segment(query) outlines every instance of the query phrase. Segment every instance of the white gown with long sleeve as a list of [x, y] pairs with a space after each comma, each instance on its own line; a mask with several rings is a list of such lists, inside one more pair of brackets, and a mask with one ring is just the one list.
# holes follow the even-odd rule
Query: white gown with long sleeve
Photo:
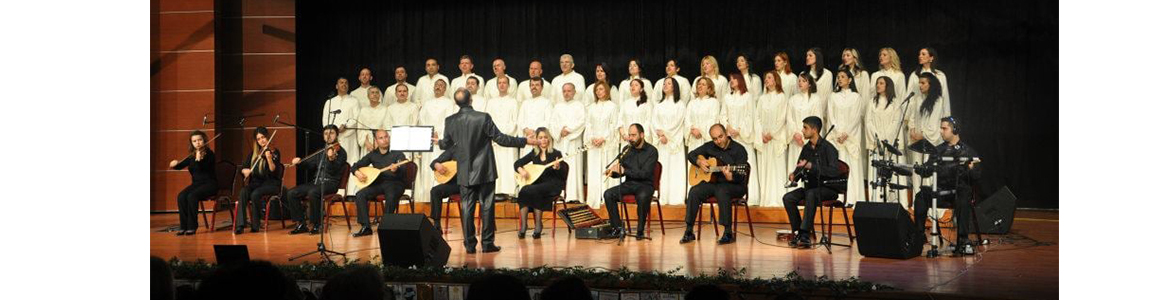
[[[687, 106], [687, 115], [684, 124], [685, 143], [688, 151], [696, 149], [705, 143], [712, 140], [709, 133], [710, 127], [719, 122], [719, 118], [721, 114], [721, 105], [718, 99], [707, 96], [701, 96], [693, 99]], [[696, 138], [691, 134], [692, 129], [696, 129], [700, 132], [700, 137]]]
[[[724, 97], [726, 95], [730, 93], [729, 90], [728, 81], [724, 75], [718, 75], [710, 80], [714, 83], [715, 98], [721, 101]], [[691, 84], [692, 87], [697, 87], [698, 80], [703, 76], [699, 76], [694, 79]]]
[[485, 89], [485, 81], [482, 76], [477, 75], [473, 73], [468, 74], [462, 74], [455, 78], [451, 79], [450, 84], [446, 92], [446, 96], [454, 99], [454, 92], [459, 88], [466, 88], [466, 80], [471, 77], [474, 77], [478, 79], [479, 87], [480, 87], [476, 94], [478, 96], [482, 96]]
[[554, 104], [564, 102], [562, 90], [564, 84], [569, 83], [573, 84], [576, 90], [575, 99], [573, 100], [579, 101], [583, 99], [585, 94], [583, 90], [587, 87], [583, 76], [575, 71], [572, 71], [568, 74], [560, 74], [553, 79], [550, 86], [545, 86], [544, 90], [550, 90]]
[[781, 86], [787, 98], [790, 98], [794, 95], [799, 92], [798, 79], [797, 74], [789, 72], [788, 73], [780, 72], [776, 72], [780, 74]]
[[[910, 131], [917, 130], [921, 131], [924, 140], [935, 146], [940, 145], [943, 141], [941, 135], [941, 120], [944, 112], [942, 111], [943, 105], [941, 99], [937, 100], [929, 112], [921, 112], [921, 106], [925, 99], [925, 95], [916, 95], [911, 100], [905, 117], [909, 120], [907, 137]], [[930, 157], [914, 151], [907, 151], [910, 164], [921, 164], [926, 162]], [[929, 178], [924, 182], [919, 181], [919, 176], [915, 173], [912, 180], [914, 191], [918, 191], [922, 184], [929, 185], [933, 184], [934, 177]], [[907, 148], [910, 144], [908, 138], [907, 140]]]
[[[387, 108], [380, 105], [376, 107], [371, 107], [367, 105], [359, 112], [358, 121], [358, 126], [362, 128], [375, 129], [388, 129], [391, 127], [387, 125], [388, 117], [388, 112]], [[376, 145], [375, 134], [370, 130], [357, 130], [358, 141], [360, 150], [354, 153], [358, 158], [362, 157], [372, 150], [365, 147], [365, 143], [368, 142], [372, 145]], [[347, 159], [349, 153], [347, 151]]]
[[[797, 92], [793, 97], [789, 98], [789, 117], [787, 121], [788, 134], [790, 138], [797, 134], [801, 134], [804, 119], [810, 116], [816, 116], [822, 118], [822, 123], [825, 115], [823, 100], [816, 94], [811, 94]], [[796, 165], [799, 161], [799, 155], [804, 145], [794, 138], [789, 142], [788, 161], [785, 169], [787, 174], [791, 174], [794, 170]], [[822, 128], [822, 133], [828, 128]], [[802, 142], [807, 143], [807, 139]]]
[[[486, 84], [481, 87], [482, 94], [489, 99], [499, 97], [499, 91], [497, 86], [498, 82], [498, 78], [493, 78], [488, 80]], [[507, 94], [511, 97], [515, 98], [517, 87], [518, 81], [511, 77], [506, 75], [508, 81]]]
[[[755, 127], [757, 118], [755, 100], [751, 93], [730, 93], [724, 99], [720, 122], [729, 130], [738, 130], [738, 137], [732, 138], [743, 146], [747, 153], [747, 161], [750, 167], [754, 168], [758, 166], [756, 158], [755, 141], [758, 135]], [[748, 198], [749, 204], [756, 205], [760, 203], [759, 172], [750, 172], [748, 179]]]
[[[596, 103], [596, 92], [595, 94], [596, 83], [590, 84], [584, 92], [586, 94], [582, 100], [583, 100], [587, 107], [591, 106], [592, 104]], [[609, 94], [611, 97], [611, 99], [617, 99], [613, 97], [618, 93], [618, 87], [611, 85], [610, 88]]]
[[391, 127], [396, 126], [412, 126], [418, 124], [418, 117], [420, 109], [420, 105], [419, 104], [408, 101], [401, 103], [395, 102], [390, 103], [387, 107], [389, 120], [388, 123]]
[[[898, 100], [888, 101], [884, 98], [879, 98], [877, 103], [873, 103], [872, 99], [866, 102], [867, 110], [865, 117], [866, 122], [865, 126], [866, 132], [866, 149], [872, 151], [881, 147], [881, 141], [885, 140], [892, 145], [899, 137], [905, 135], [904, 126], [899, 126], [903, 106], [897, 104]], [[905, 197], [899, 197], [899, 192], [888, 189], [887, 200], [892, 202], [897, 198], [904, 207], [910, 205]], [[897, 163], [905, 163], [905, 156], [886, 154]], [[898, 151], [905, 153], [905, 138], [901, 137]], [[904, 177], [896, 176], [893, 180], [902, 184], [907, 183]], [[872, 167], [868, 175], [869, 180], [875, 180], [876, 176]], [[881, 201], [880, 196], [871, 196], [871, 201]]]
[[618, 103], [623, 103], [628, 99], [632, 98], [630, 86], [632, 80], [638, 80], [642, 82], [643, 91], [647, 94], [647, 98], [652, 101], [658, 99], [658, 94], [654, 94], [653, 91], [655, 90], [652, 81], [643, 77], [638, 77], [636, 78], [626, 79], [621, 82], [618, 87], [618, 92], [616, 98]]
[[[862, 148], [864, 115], [866, 107], [859, 94], [847, 88], [840, 92], [834, 93], [830, 99], [827, 112], [827, 127], [835, 126], [835, 130], [827, 135], [826, 139], [838, 149], [838, 160], [843, 161], [850, 166], [847, 183], [847, 204], [865, 200], [865, 175]], [[844, 142], [836, 141], [842, 136], [846, 137]]]
[[434, 83], [440, 79], [447, 83], [448, 91], [452, 91], [456, 88], [452, 88], [451, 81], [444, 75], [436, 73], [435, 75], [424, 75], [418, 79], [415, 85], [417, 92], [413, 94], [414, 99], [411, 101], [421, 104], [427, 100], [434, 98]]
[[[419, 113], [419, 126], [434, 126], [434, 132], [440, 138], [444, 136], [445, 128], [445, 119], [449, 116], [454, 114], [459, 110], [455, 103], [451, 98], [443, 97], [439, 98], [434, 98], [424, 101]], [[426, 165], [431, 163], [441, 152], [438, 147], [434, 147], [434, 151], [421, 153], [421, 159], [415, 163], [419, 164], [418, 173], [415, 183], [414, 190], [419, 192], [415, 193], [416, 203], [429, 203], [430, 199], [429, 189], [436, 184], [434, 171]]]
[[[587, 114], [585, 106], [580, 100], [567, 101], [554, 105], [551, 121], [550, 133], [554, 136], [555, 148], [561, 151], [565, 156], [563, 160], [569, 167], [566, 183], [566, 201], [583, 201], [584, 185], [584, 165], [580, 155], [569, 155], [576, 153], [578, 148], [583, 146], [582, 138], [584, 133]], [[568, 135], [562, 136], [564, 130], [568, 130]]]
[[[520, 83], [517, 87], [518, 91], [515, 95], [518, 102], [522, 104], [527, 100], [533, 98], [530, 91], [530, 79], [526, 79]], [[542, 80], [543, 87], [542, 92], [542, 96], [548, 99], [553, 99], [553, 95], [551, 87], [552, 84], [546, 80]]]
[[[752, 196], [758, 199], [761, 206], [777, 207], [782, 206], [782, 198], [786, 191], [788, 158], [787, 154], [792, 137], [792, 133], [788, 128], [789, 108], [788, 97], [783, 93], [768, 92], [758, 98], [756, 107], [757, 115], [756, 121], [758, 132], [756, 140], [757, 165], [752, 168], [753, 174], [759, 174], [760, 193]], [[773, 138], [765, 143], [762, 138], [766, 134], [770, 134]]]
[[[551, 119], [553, 111], [553, 101], [543, 96], [520, 102], [519, 114], [517, 118], [517, 132], [523, 134], [525, 128], [533, 131], [541, 127], [548, 127], [551, 134]], [[518, 153], [526, 153], [531, 152], [533, 146], [526, 146]]]
[[[607, 180], [603, 173], [607, 166], [606, 164], [617, 155], [622, 139], [618, 136], [619, 118], [618, 106], [614, 101], [609, 100], [596, 102], [588, 107], [588, 118], [584, 135], [584, 142], [588, 148], [588, 153], [585, 154], [587, 162], [585, 169], [587, 181], [587, 198], [583, 202], [594, 208], [600, 207], [604, 203], [603, 194], [605, 190], [617, 184], [618, 180], [614, 179]], [[598, 138], [606, 140], [601, 146], [594, 146], [592, 141]]]
[[639, 106], [636, 101], [632, 99], [620, 104], [619, 109], [621, 115], [620, 120], [619, 133], [624, 134], [621, 136], [625, 137], [628, 130], [629, 126], [635, 123], [641, 124], [646, 132], [652, 132], [653, 129], [651, 125], [653, 114], [653, 110], [654, 106], [652, 101], [647, 101]]
[[[663, 205], [685, 204], [688, 185], [686, 181], [686, 164], [684, 139], [687, 129], [684, 123], [687, 116], [687, 105], [681, 101], [675, 102], [672, 96], [668, 96], [656, 105], [654, 109], [653, 127], [656, 131], [648, 131], [645, 139], [657, 148], [659, 160], [663, 167], [659, 193], [659, 198]], [[666, 143], [662, 143], [656, 134], [657, 130], [662, 130], [667, 139]]]
[[[383, 95], [381, 105], [384, 106], [388, 106], [398, 100], [395, 94], [398, 83], [394, 83], [386, 87], [383, 91]], [[418, 104], [418, 100], [415, 96], [417, 90], [414, 84], [404, 83], [407, 88], [407, 98], [408, 102]]]
[[[322, 126], [331, 124], [339, 127], [343, 125], [348, 128], [352, 128], [356, 126], [357, 122], [357, 118], [360, 112], [360, 107], [357, 99], [347, 94], [336, 96], [326, 101], [322, 110]], [[338, 135], [338, 142], [347, 153], [358, 153], [359, 147], [356, 130], [348, 129]], [[345, 187], [347, 195], [352, 195], [356, 193], [354, 186], [357, 180], [351, 176], [349, 186]], [[353, 155], [353, 157], [347, 156], [347, 163], [351, 165], [359, 159], [358, 155]], [[339, 114], [331, 114], [331, 112], [340, 110]]]
[[[486, 113], [490, 115], [493, 121], [501, 133], [514, 136], [523, 134], [518, 132], [516, 123], [519, 111], [519, 107], [516, 100], [510, 96], [497, 97], [486, 100]], [[493, 151], [495, 155], [495, 162], [497, 170], [497, 175], [495, 193], [515, 196], [516, 191], [516, 183], [513, 175], [516, 171], [512, 168], [514, 163], [518, 158], [518, 153], [516, 148], [502, 146], [492, 143]]]
[[[941, 113], [936, 114], [940, 117], [952, 116], [952, 114], [948, 82], [946, 74], [942, 70], [932, 69], [927, 69], [920, 72], [927, 72], [935, 74], [941, 85], [942, 100], [941, 103]], [[919, 91], [919, 78], [918, 71], [910, 73], [908, 80], [906, 84], [907, 88], [913, 91]]]
[[[677, 84], [676, 88], [679, 90], [681, 99], [680, 103], [684, 105], [688, 104], [693, 95], [691, 91], [692, 88], [690, 82], [686, 78], [676, 74], [672, 77], [676, 80]], [[666, 77], [655, 82], [653, 86], [653, 99], [663, 99], [662, 91]]]
[[[895, 102], [899, 103], [909, 95], [907, 91], [906, 77], [902, 72], [891, 69], [884, 69], [873, 73], [870, 77], [870, 81], [868, 93], [865, 99], [871, 99], [875, 96], [877, 80], [882, 77], [888, 77], [894, 82]], [[917, 84], [915, 81], [915, 91], [917, 91]]]

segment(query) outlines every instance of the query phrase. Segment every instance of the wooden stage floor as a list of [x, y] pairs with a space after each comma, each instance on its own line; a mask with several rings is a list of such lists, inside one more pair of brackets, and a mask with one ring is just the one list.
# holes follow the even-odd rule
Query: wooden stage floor
[[[570, 237], [561, 225], [555, 237], [550, 235], [552, 221], [546, 217], [544, 238], [537, 240], [516, 238], [517, 223], [515, 219], [498, 219], [497, 244], [504, 249], [499, 253], [465, 254], [457, 219], [445, 236], [452, 249], [448, 265], [493, 268], [507, 268], [547, 266], [579, 266], [617, 269], [624, 266], [639, 271], [680, 269], [685, 274], [716, 273], [720, 268], [733, 269], [746, 268], [747, 276], [769, 278], [794, 271], [806, 278], [826, 276], [832, 279], [854, 278], [889, 285], [905, 290], [982, 297], [1029, 299], [1050, 299], [1058, 297], [1059, 221], [1058, 212], [1018, 211], [1011, 234], [986, 236], [992, 243], [979, 249], [980, 254], [961, 258], [943, 257], [902, 260], [862, 257], [855, 248], [835, 247], [831, 255], [822, 248], [807, 250], [787, 248], [785, 242], [776, 238], [776, 229], [787, 229], [789, 225], [780, 223], [756, 224], [757, 239], [748, 236], [746, 225], [741, 226], [737, 243], [719, 246], [710, 224], [706, 224], [700, 241], [684, 245], [677, 244], [683, 231], [681, 222], [667, 222], [665, 234], [659, 231], [656, 221], [650, 223], [652, 240], [635, 241], [631, 238], [621, 245], [612, 240], [580, 240]], [[214, 262], [213, 244], [248, 244], [251, 258], [281, 263], [315, 262], [321, 258], [315, 255], [291, 262], [289, 257], [315, 250], [318, 237], [311, 235], [287, 235], [288, 229], [280, 229], [280, 221], [271, 221], [272, 231], [233, 235], [221, 217], [220, 224], [224, 228], [210, 234], [201, 226], [197, 235], [179, 237], [170, 232], [159, 232], [177, 224], [177, 214], [151, 214], [150, 219], [151, 255], [167, 259], [174, 257], [185, 260], [203, 259]], [[377, 235], [355, 238], [350, 236], [342, 219], [336, 218], [325, 240], [329, 249], [346, 253], [348, 258], [366, 260], [380, 255]], [[834, 228], [835, 241], [846, 244], [844, 225]], [[953, 236], [953, 230], [943, 230], [945, 236]]]

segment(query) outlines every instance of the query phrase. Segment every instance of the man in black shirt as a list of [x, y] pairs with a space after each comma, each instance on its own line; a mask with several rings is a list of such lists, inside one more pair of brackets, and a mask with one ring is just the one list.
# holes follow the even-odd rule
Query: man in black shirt
[[[396, 212], [399, 198], [404, 194], [406, 188], [405, 177], [405, 171], [402, 167], [390, 167], [406, 159], [404, 153], [389, 150], [389, 135], [387, 131], [379, 129], [374, 132], [378, 149], [367, 154], [352, 165], [353, 173], [359, 181], [374, 180], [371, 184], [357, 192], [355, 202], [357, 209], [357, 222], [362, 225], [361, 229], [352, 235], [355, 237], [371, 235], [372, 231], [369, 221], [368, 202], [376, 199], [380, 194], [386, 198], [384, 216]], [[363, 173], [357, 172], [360, 168], [370, 166], [380, 169], [388, 167], [392, 168], [382, 172], [377, 178], [367, 178]]]
[[606, 190], [603, 197], [609, 215], [611, 226], [621, 234], [625, 234], [626, 230], [621, 222], [617, 204], [624, 195], [633, 195], [636, 201], [638, 224], [636, 238], [640, 240], [645, 238], [644, 231], [646, 220], [649, 214], [650, 200], [654, 192], [653, 178], [658, 159], [657, 149], [644, 141], [644, 130], [642, 124], [634, 123], [629, 128], [628, 133], [630, 145], [626, 146], [619, 162], [610, 166], [606, 171], [612, 178], [626, 177], [625, 181], [618, 186], [612, 187]]
[[[342, 170], [346, 165], [347, 154], [343, 148], [333, 146], [336, 142], [338, 127], [332, 124], [325, 126], [322, 132], [327, 149], [310, 161], [303, 161], [299, 156], [293, 159], [290, 165], [297, 165], [303, 162], [315, 174], [315, 178], [310, 182], [299, 185], [287, 191], [284, 200], [291, 211], [292, 219], [298, 224], [289, 234], [297, 234], [307, 232], [318, 235], [321, 225], [321, 201], [322, 195], [335, 194], [339, 188], [340, 178], [347, 174], [342, 174]], [[306, 226], [304, 218], [304, 207], [301, 200], [307, 200], [310, 208], [310, 216], [311, 230]]]
[[[460, 191], [456, 175], [449, 181], [445, 183], [433, 186], [430, 191], [431, 211], [431, 217], [434, 222], [434, 226], [441, 231], [442, 229], [441, 222], [442, 200], [453, 195], [458, 195]], [[432, 161], [430, 167], [438, 174], [445, 174], [452, 171], [443, 166], [442, 163], [453, 160], [452, 151], [444, 151]]]
[[[955, 224], [957, 224], [957, 235], [954, 253], [958, 255], [974, 255], [974, 248], [968, 240], [969, 227], [972, 210], [973, 191], [971, 183], [978, 181], [981, 177], [981, 168], [978, 163], [978, 155], [976, 151], [960, 140], [958, 120], [952, 117], [942, 118], [940, 129], [941, 136], [945, 142], [937, 146], [934, 153], [929, 158], [924, 166], [932, 166], [937, 164], [937, 169], [932, 172], [925, 170], [917, 171], [923, 177], [929, 177], [937, 173], [937, 180], [939, 195], [938, 200], [939, 204], [953, 203]], [[914, 209], [916, 228], [924, 228], [927, 213], [931, 206], [932, 187], [924, 185], [914, 198]]]
[[[686, 224], [686, 229], [680, 243], [686, 243], [696, 240], [692, 228], [699, 209], [706, 199], [713, 197], [717, 199], [719, 206], [719, 222], [725, 229], [723, 236], [719, 239], [718, 244], [725, 244], [735, 242], [735, 233], [731, 227], [731, 220], [732, 208], [731, 199], [744, 196], [747, 191], [747, 172], [733, 172], [728, 168], [721, 168], [720, 172], [712, 175], [712, 180], [708, 182], [703, 182], [691, 187], [686, 203], [687, 207], [685, 220]], [[725, 127], [721, 124], [715, 124], [708, 130], [712, 140], [693, 150], [687, 154], [686, 158], [691, 164], [703, 169], [711, 167], [734, 166], [748, 166], [747, 153], [744, 147], [727, 136]], [[705, 160], [697, 160], [700, 155], [709, 158], [715, 158], [718, 165], [712, 166]]]
[[[790, 246], [808, 247], [812, 246], [811, 237], [815, 212], [821, 201], [835, 199], [844, 184], [826, 184], [825, 181], [837, 180], [848, 174], [842, 174], [838, 168], [838, 152], [832, 144], [824, 141], [820, 133], [823, 124], [820, 118], [815, 116], [810, 116], [803, 120], [802, 134], [807, 143], [802, 147], [796, 167], [797, 171], [789, 175], [789, 181], [804, 180], [804, 187], [796, 189], [785, 194], [783, 198], [783, 204], [793, 231], [797, 233], [796, 237], [789, 241]], [[802, 219], [798, 206], [803, 202], [805, 209], [804, 216]], [[803, 172], [802, 178], [796, 178], [796, 174]]]

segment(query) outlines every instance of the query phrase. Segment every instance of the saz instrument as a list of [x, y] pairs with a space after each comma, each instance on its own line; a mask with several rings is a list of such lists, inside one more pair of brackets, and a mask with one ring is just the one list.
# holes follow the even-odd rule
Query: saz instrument
[[442, 174], [435, 172], [434, 176], [438, 184], [444, 184], [448, 182], [454, 178], [457, 173], [457, 163], [454, 159], [449, 161], [439, 163], [446, 168], [447, 172]]
[[706, 158], [699, 154], [697, 161], [707, 161], [709, 166], [709, 167], [705, 169], [695, 165], [689, 166], [687, 177], [689, 186], [694, 186], [703, 182], [712, 182], [712, 174], [725, 170], [729, 170], [734, 173], [739, 174], [745, 174], [748, 168], [747, 164], [739, 165], [731, 165], [717, 166], [718, 162], [716, 158]]
[[383, 168], [377, 168], [369, 166], [360, 168], [356, 171], [366, 176], [366, 181], [357, 180], [356, 184], [355, 184], [358, 190], [362, 189], [368, 186], [378, 178], [383, 172], [391, 169], [395, 169], [403, 165], [412, 161], [411, 159], [404, 159], [400, 161]]
[[556, 164], [559, 164], [564, 158], [583, 153], [587, 151], [587, 147], [579, 147], [571, 154], [565, 155], [551, 162], [544, 164], [535, 164], [531, 162], [521, 167], [530, 175], [525, 178], [518, 172], [514, 175], [517, 183], [520, 188], [533, 184], [547, 169]]

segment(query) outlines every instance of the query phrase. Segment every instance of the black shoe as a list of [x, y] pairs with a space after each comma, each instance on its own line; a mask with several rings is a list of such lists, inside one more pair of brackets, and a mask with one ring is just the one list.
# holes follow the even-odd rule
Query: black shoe
[[364, 225], [360, 230], [356, 232], [351, 236], [355, 237], [358, 237], [372, 235], [372, 230], [368, 225]]
[[798, 233], [789, 234], [789, 238], [788, 245], [790, 247], [795, 247], [797, 246], [799, 233], [797, 232]]
[[185, 233], [185, 235], [195, 235], [196, 231], [197, 230], [187, 230]]
[[734, 234], [726, 233], [718, 240], [718, 244], [729, 244], [735, 242], [735, 238]]
[[518, 232], [518, 239], [525, 239], [526, 237], [526, 230], [522, 230]]
[[180, 230], [176, 232], [176, 236], [182, 236], [187, 235], [187, 231], [183, 230]]
[[[537, 231], [534, 231], [532, 236], [534, 240], [535, 239], [540, 239], [542, 236], [542, 232], [539, 230], [535, 230]], [[486, 247], [485, 250], [486, 252]]]
[[466, 253], [469, 254], [475, 254], [477, 252], [475, 247], [467, 247], [466, 249]]
[[234, 230], [234, 234], [242, 234], [244, 230], [244, 227], [238, 227]]
[[635, 239], [638, 240], [642, 240], [647, 239], [647, 238], [644, 231], [640, 231], [635, 235]]
[[483, 245], [483, 251], [484, 253], [488, 253], [497, 252], [501, 250], [501, 248], [493, 244], [486, 244], [488, 245]]
[[681, 244], [683, 244], [691, 242], [697, 239], [696, 238], [694, 234], [694, 233], [688, 230], [683, 235], [679, 242]]
[[974, 253], [974, 248], [969, 240], [965, 238], [960, 238], [952, 245], [954, 246], [953, 253], [954, 256], [973, 255]]
[[313, 225], [311, 230], [308, 232], [312, 235], [315, 235], [320, 234], [321, 230], [321, 225], [317, 224], [315, 225]]
[[255, 233], [260, 232], [260, 229], [258, 228], [251, 228], [250, 231], [251, 233]]
[[303, 223], [299, 223], [294, 229], [288, 233], [292, 235], [304, 233], [309, 231], [309, 229], [307, 225]]
[[810, 234], [806, 232], [802, 232], [797, 235], [797, 241], [796, 246], [799, 248], [811, 248], [812, 244], [811, 239], [811, 234]]

